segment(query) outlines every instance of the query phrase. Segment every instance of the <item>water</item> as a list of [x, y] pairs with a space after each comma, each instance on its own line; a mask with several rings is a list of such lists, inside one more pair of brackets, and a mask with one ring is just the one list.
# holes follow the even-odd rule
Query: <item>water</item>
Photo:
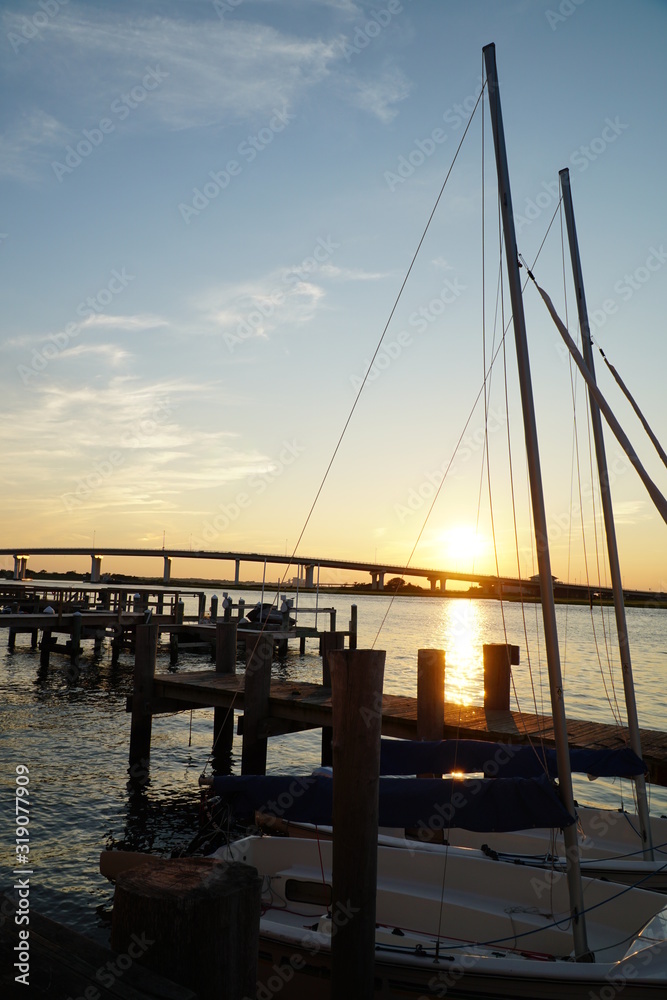
[[[65, 658], [54, 656], [47, 674], [40, 673], [39, 653], [26, 647], [28, 636], [18, 636], [16, 652], [0, 651], [0, 681], [2, 805], [0, 816], [0, 857], [4, 889], [12, 885], [15, 844], [13, 794], [17, 765], [29, 767], [30, 815], [31, 907], [107, 944], [113, 888], [98, 872], [100, 850], [120, 848], [169, 854], [186, 850], [198, 834], [200, 799], [197, 778], [207, 766], [212, 740], [212, 710], [154, 718], [150, 783], [140, 795], [126, 785], [130, 719], [125, 710], [126, 696], [131, 693], [132, 659], [127, 653], [113, 669], [109, 646], [94, 660], [91, 643], [76, 677]], [[385, 691], [415, 696], [417, 648], [440, 647], [447, 651], [446, 698], [465, 704], [483, 704], [482, 643], [508, 641], [521, 646], [521, 664], [513, 670], [516, 697], [523, 711], [550, 711], [539, 606], [526, 606], [524, 624], [520, 605], [504, 605], [504, 619], [497, 601], [395, 598], [375, 647], [386, 649]], [[609, 677], [605, 644], [615, 632], [608, 614], [595, 616], [595, 630], [607, 683], [602, 681], [589, 608], [560, 606], [557, 611], [568, 716], [613, 723], [614, 688]], [[663, 681], [667, 648], [667, 610], [628, 609], [628, 621], [641, 726], [667, 730], [667, 689]], [[268, 771], [303, 773], [319, 763], [320, 734], [317, 730], [269, 741]], [[391, 601], [384, 595], [326, 596], [325, 603], [337, 606], [339, 628], [343, 628], [353, 601], [359, 607], [359, 648], [371, 646]], [[578, 801], [615, 807], [622, 793], [628, 807], [633, 799], [627, 782], [575, 780]], [[293, 644], [285, 663], [273, 665], [275, 674], [285, 679], [319, 680], [321, 667], [315, 643], [310, 641], [302, 659]], [[204, 656], [185, 653], [179, 660], [178, 671], [207, 668]], [[667, 789], [652, 790], [652, 812], [667, 814]], [[619, 704], [623, 702], [617, 652], [612, 657], [613, 682]], [[158, 671], [169, 670], [168, 649], [163, 643], [159, 652]], [[234, 739], [235, 771], [239, 771], [240, 740]], [[251, 604], [260, 598], [256, 592], [236, 593]], [[319, 627], [329, 627], [326, 615]], [[315, 604], [310, 596], [301, 603]]]

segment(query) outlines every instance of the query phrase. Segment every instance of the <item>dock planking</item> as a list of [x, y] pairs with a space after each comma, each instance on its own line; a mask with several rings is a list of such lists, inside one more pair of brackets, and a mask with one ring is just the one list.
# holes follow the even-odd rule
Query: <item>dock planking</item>
[[[509, 710], [505, 711], [445, 702], [442, 738], [477, 739], [486, 741], [525, 744], [539, 742], [554, 747], [554, 732], [551, 716]], [[227, 675], [209, 671], [194, 671], [181, 674], [156, 674], [153, 679], [154, 710], [173, 711], [175, 701], [183, 707], [219, 707], [243, 711], [244, 705], [244, 675]], [[281, 731], [281, 724], [289, 724], [291, 728], [282, 731], [293, 731], [296, 724], [308, 729], [332, 725], [331, 690], [321, 685], [310, 683], [289, 683], [272, 679], [270, 688], [269, 713], [265, 728], [273, 733]], [[382, 734], [393, 738], [417, 739], [417, 699], [409, 696], [382, 694]], [[617, 748], [629, 744], [626, 727], [569, 718], [567, 726], [571, 748]], [[643, 757], [649, 770], [649, 781], [667, 786], [667, 734], [651, 730], [641, 730]]]

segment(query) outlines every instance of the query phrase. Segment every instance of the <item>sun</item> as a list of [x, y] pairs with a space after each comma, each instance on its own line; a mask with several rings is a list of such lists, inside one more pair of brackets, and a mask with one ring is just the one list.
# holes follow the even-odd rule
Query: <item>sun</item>
[[473, 526], [464, 524], [450, 527], [440, 537], [444, 557], [449, 561], [455, 562], [460, 561], [471, 561], [485, 554], [488, 548], [487, 540], [483, 535], [476, 531]]

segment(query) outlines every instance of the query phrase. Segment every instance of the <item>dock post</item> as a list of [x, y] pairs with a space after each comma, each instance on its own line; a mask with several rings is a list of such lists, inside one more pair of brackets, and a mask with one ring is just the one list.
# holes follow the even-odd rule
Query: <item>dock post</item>
[[[155, 866], [134, 868], [120, 873], [117, 880], [112, 923], [111, 946], [121, 956], [133, 955], [138, 930], [149, 943], [140, 959], [141, 964], [193, 991], [200, 1000], [239, 1000], [256, 995], [262, 881], [254, 867], [238, 862], [227, 864], [207, 858], [192, 857], [167, 860]], [[125, 986], [123, 995], [138, 995]]]
[[[214, 712], [214, 733], [213, 752], [215, 769], [219, 774], [221, 769], [230, 771], [231, 755], [234, 732], [234, 713], [233, 708], [215, 707]], [[236, 674], [237, 647], [236, 622], [218, 622], [216, 629], [216, 673], [225, 674]], [[218, 767], [218, 763], [223, 766]]]
[[270, 685], [274, 643], [272, 637], [260, 634], [252, 645], [247, 641], [248, 654], [245, 675], [243, 736], [242, 749], [242, 774], [264, 775], [266, 771], [267, 748], [268, 740], [266, 736], [260, 734], [260, 726], [269, 713]]
[[511, 665], [519, 665], [519, 646], [501, 643], [502, 644], [483, 644], [484, 684], [484, 708], [488, 710], [508, 711], [510, 707], [510, 687]]
[[42, 637], [40, 647], [40, 668], [45, 670], [49, 668], [50, 655], [52, 643], [52, 629], [42, 629]]
[[198, 596], [198, 621], [202, 621], [205, 617], [206, 607], [206, 595], [203, 591]]
[[8, 648], [10, 651], [14, 651], [15, 647], [16, 628], [10, 627], [8, 631]]
[[299, 652], [301, 656], [305, 655], [306, 642], [306, 638], [303, 634], [299, 640]]
[[[322, 634], [322, 686], [330, 690], [332, 685], [331, 679], [330, 656], [332, 651], [344, 649], [344, 637], [341, 633], [330, 632]], [[333, 766], [333, 751], [332, 747], [333, 731], [332, 726], [326, 726], [321, 729], [321, 766], [328, 767]]]
[[243, 598], [239, 598], [238, 605], [238, 616], [237, 620], [240, 621], [245, 617], [245, 601]]
[[38, 630], [39, 629], [35, 628], [31, 630], [31, 649], [36, 651], [38, 644]]
[[331, 943], [332, 961], [331, 1000], [347, 1000], [351, 997], [372, 997], [375, 992], [375, 939], [380, 753], [382, 690], [386, 652], [377, 650], [335, 651], [330, 654], [332, 680], [333, 750], [333, 848], [332, 919], [337, 928]]
[[348, 645], [350, 650], [357, 650], [358, 620], [358, 608], [356, 604], [351, 605], [351, 615], [349, 625], [349, 632], [350, 632]]
[[178, 634], [175, 632], [171, 632], [169, 642], [170, 666], [174, 666], [178, 663], [179, 645]]
[[183, 624], [184, 616], [184, 603], [182, 600], [178, 600], [175, 607], [176, 619], [176, 624]]
[[444, 726], [445, 651], [436, 649], [418, 649], [417, 697], [417, 740], [443, 740]]
[[233, 601], [229, 597], [227, 592], [223, 592], [223, 611], [224, 621], [228, 623], [232, 621]]
[[129, 758], [130, 775], [134, 771], [147, 776], [150, 753], [152, 725], [151, 700], [157, 653], [159, 627], [156, 622], [136, 626], [134, 677]]
[[74, 612], [72, 616], [72, 626], [70, 644], [70, 661], [74, 666], [78, 666], [79, 660], [81, 653], [82, 621], [83, 623], [81, 612]]

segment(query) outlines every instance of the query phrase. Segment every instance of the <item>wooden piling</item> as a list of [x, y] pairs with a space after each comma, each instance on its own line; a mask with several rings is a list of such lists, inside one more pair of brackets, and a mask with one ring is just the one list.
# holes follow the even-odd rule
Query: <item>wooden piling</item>
[[445, 651], [438, 649], [418, 649], [417, 689], [417, 740], [443, 740], [444, 724]]
[[484, 708], [488, 710], [495, 710], [508, 711], [510, 707], [510, 688], [511, 666], [519, 664], [519, 646], [504, 644], [484, 644], [483, 649], [484, 677]]
[[[217, 622], [216, 633], [216, 673], [227, 674], [236, 674], [237, 642], [237, 622]], [[213, 748], [214, 760], [220, 763], [223, 768], [229, 764], [234, 734], [234, 713], [233, 708], [215, 707], [214, 712], [214, 737]]]
[[273, 638], [260, 633], [255, 641], [247, 640], [247, 659], [245, 675], [242, 756], [242, 774], [264, 775], [266, 771], [267, 745], [268, 741], [266, 735], [259, 735], [262, 723], [269, 713], [271, 670], [273, 655]]
[[358, 610], [357, 605], [351, 605], [351, 614], [349, 624], [349, 640], [348, 644], [350, 650], [357, 650], [358, 622]]
[[216, 622], [218, 614], [218, 600], [217, 595], [212, 595], [210, 603], [210, 618], [211, 622]]
[[81, 641], [83, 625], [83, 620], [80, 612], [75, 612], [72, 616], [72, 621], [70, 645], [70, 660], [73, 665], [78, 666], [81, 653]]
[[151, 704], [153, 683], [156, 662], [159, 627], [155, 622], [136, 626], [134, 678], [129, 759], [130, 770], [140, 765], [142, 775], [146, 773], [150, 756], [152, 724]]
[[[330, 655], [332, 651], [344, 649], [344, 634], [335, 632], [330, 632], [322, 634], [322, 686], [331, 690]], [[333, 728], [325, 725], [322, 729], [321, 742], [321, 764], [328, 767], [333, 765], [333, 752], [332, 748]]]
[[116, 952], [134, 954], [139, 940], [146, 945], [137, 960], [147, 967], [193, 990], [200, 1000], [241, 1000], [245, 997], [254, 997], [256, 992], [262, 881], [256, 869], [241, 863], [221, 863], [208, 858], [183, 858], [165, 861], [161, 866], [135, 868], [119, 874], [116, 884], [112, 924], [111, 947]]
[[178, 663], [179, 647], [179, 641], [177, 633], [171, 631], [169, 643], [170, 661], [170, 666], [174, 666]]
[[8, 647], [9, 651], [14, 651], [15, 647], [16, 629], [11, 626], [8, 631]]
[[333, 740], [333, 848], [332, 921], [335, 931], [332, 937], [332, 1000], [374, 996], [375, 934], [377, 866], [378, 808], [382, 692], [385, 652], [376, 650], [333, 650], [329, 657], [332, 678]]

